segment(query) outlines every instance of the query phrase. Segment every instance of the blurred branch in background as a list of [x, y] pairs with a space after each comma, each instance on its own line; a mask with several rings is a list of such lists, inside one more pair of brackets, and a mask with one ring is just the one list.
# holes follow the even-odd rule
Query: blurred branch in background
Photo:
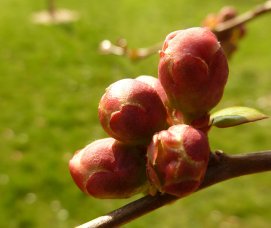
[[57, 9], [55, 0], [48, 0], [46, 1], [47, 5], [47, 9], [33, 14], [31, 20], [34, 23], [39, 24], [50, 25], [55, 24], [59, 24], [70, 23], [75, 21], [79, 19], [79, 14], [76, 12], [71, 10], [65, 9]]
[[[229, 155], [225, 154], [220, 151], [216, 151], [215, 153], [212, 153], [209, 163], [205, 178], [202, 183], [198, 190], [200, 190], [220, 182], [233, 178], [245, 175], [267, 171], [271, 171], [271, 151], [264, 151], [244, 154], [238, 155]], [[97, 218], [79, 226], [76, 228], [95, 228], [118, 227], [144, 215], [161, 207], [177, 200], [181, 199], [174, 196], [167, 194], [158, 194], [154, 196], [148, 195], [142, 198], [130, 203], [103, 216]]]
[[[203, 21], [202, 25], [208, 27], [217, 35], [218, 39], [223, 47], [228, 58], [230, 58], [232, 54], [237, 48], [237, 44], [242, 37], [243, 37], [245, 33], [245, 29], [244, 25], [248, 22], [258, 17], [259, 16], [271, 11], [271, 0], [269, 0], [264, 3], [238, 16], [236, 10], [232, 7], [226, 7], [222, 8], [218, 14], [212, 14], [207, 16]], [[144, 48], [129, 48], [126, 40], [122, 38], [115, 43], [108, 40], [103, 40], [100, 44], [99, 49], [100, 53], [106, 55], [111, 54], [120, 56], [124, 56], [132, 60], [137, 60], [145, 58], [150, 56], [158, 52], [162, 45], [162, 41], [152, 46]]]
[[121, 38], [114, 44], [109, 40], [104, 40], [100, 43], [99, 50], [101, 54], [105, 54], [106, 55], [111, 54], [119, 56], [124, 56], [132, 60], [137, 60], [145, 58], [158, 52], [162, 45], [162, 42], [155, 44], [152, 46], [145, 48], [128, 48], [127, 40], [123, 38]]

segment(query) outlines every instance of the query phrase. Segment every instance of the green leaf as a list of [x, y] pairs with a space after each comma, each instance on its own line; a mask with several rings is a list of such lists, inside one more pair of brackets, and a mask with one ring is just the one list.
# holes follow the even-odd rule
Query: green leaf
[[211, 124], [213, 126], [215, 126], [219, 128], [225, 128], [235, 126], [242, 124], [256, 121], [268, 118], [269, 117], [255, 109], [247, 107], [230, 107], [218, 111], [212, 114], [210, 118]]

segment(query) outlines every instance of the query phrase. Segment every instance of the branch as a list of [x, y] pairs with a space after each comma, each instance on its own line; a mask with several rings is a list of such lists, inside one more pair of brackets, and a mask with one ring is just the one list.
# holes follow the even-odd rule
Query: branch
[[130, 59], [133, 60], [137, 60], [145, 58], [149, 56], [158, 52], [162, 45], [162, 41], [149, 47], [143, 48], [128, 48], [126, 39], [119, 39], [116, 44], [114, 44], [110, 41], [108, 40], [104, 40], [100, 43], [99, 50], [101, 54], [107, 54], [105, 55], [111, 54], [121, 56], [125, 56]]
[[[223, 153], [219, 151], [211, 154], [211, 156], [205, 178], [198, 190], [200, 190], [220, 182], [233, 178], [240, 176], [267, 171], [271, 171], [271, 150], [269, 151], [264, 151], [244, 154], [238, 155], [228, 155]], [[103, 216], [97, 218], [77, 227], [78, 228], [96, 228], [117, 227], [135, 219], [163, 206], [174, 201], [180, 199], [174, 196], [166, 194], [158, 194], [154, 196], [148, 195], [142, 198], [130, 203]]]
[[212, 30], [217, 34], [227, 31], [246, 23], [266, 13], [271, 11], [271, 0], [269, 0], [264, 3], [255, 7], [255, 8], [244, 13], [232, 19], [219, 24]]
[[[127, 42], [125, 39], [121, 39], [121, 43], [118, 42], [115, 44], [108, 40], [105, 40], [100, 43], [99, 51], [103, 54], [112, 54], [120, 56], [125, 56], [132, 60], [136, 60], [148, 57], [149, 56], [158, 52], [162, 45], [162, 41], [152, 46], [144, 48], [128, 48]], [[238, 16], [219, 24], [214, 28], [212, 29], [215, 34], [219, 37], [223, 33], [257, 18], [257, 17], [271, 11], [271, 0], [269, 0], [264, 3]]]

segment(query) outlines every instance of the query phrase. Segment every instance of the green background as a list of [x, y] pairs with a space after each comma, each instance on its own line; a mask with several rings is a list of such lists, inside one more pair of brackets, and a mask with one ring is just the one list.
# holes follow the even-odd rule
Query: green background
[[[140, 197], [124, 200], [101, 200], [88, 197], [79, 191], [71, 179], [68, 169], [68, 162], [74, 152], [94, 140], [106, 136], [99, 123], [97, 116], [97, 108], [99, 100], [107, 86], [111, 83], [122, 78], [143, 75], [157, 75], [158, 54], [141, 61], [134, 62], [122, 57], [100, 55], [97, 50], [100, 41], [104, 39], [116, 40], [121, 37], [127, 38], [130, 47], [145, 47], [163, 40], [167, 33], [176, 30], [200, 25], [203, 18], [210, 12], [216, 12], [225, 5], [234, 5], [241, 13], [264, 1], [242, 1], [150, 0], [119, 0], [87, 1], [61, 0], [57, 1], [57, 7], [75, 10], [80, 14], [80, 21], [69, 25], [49, 26], [34, 25], [30, 20], [32, 13], [47, 8], [44, 0], [0, 0], [0, 167], [0, 227], [16, 228], [47, 227], [73, 227], [106, 213]], [[271, 199], [270, 194], [271, 176], [269, 172], [239, 178], [213, 186], [151, 213], [128, 224], [123, 227], [247, 227], [271, 227]], [[269, 115], [271, 111], [271, 32], [270, 27], [271, 15], [265, 15], [249, 23], [247, 35], [240, 43], [239, 50], [229, 62], [230, 74], [224, 97], [216, 109], [237, 105], [254, 107]], [[211, 149], [221, 149], [228, 153], [242, 153], [270, 149], [270, 119], [229, 129], [213, 129], [210, 135]]]

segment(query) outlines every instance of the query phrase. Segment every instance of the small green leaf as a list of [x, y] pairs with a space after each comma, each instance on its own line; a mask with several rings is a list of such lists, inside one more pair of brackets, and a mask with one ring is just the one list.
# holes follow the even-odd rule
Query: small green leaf
[[255, 109], [247, 107], [230, 107], [218, 111], [212, 114], [210, 118], [211, 120], [211, 125], [220, 128], [225, 128], [235, 126], [242, 124], [256, 121], [264, 119], [269, 117]]

